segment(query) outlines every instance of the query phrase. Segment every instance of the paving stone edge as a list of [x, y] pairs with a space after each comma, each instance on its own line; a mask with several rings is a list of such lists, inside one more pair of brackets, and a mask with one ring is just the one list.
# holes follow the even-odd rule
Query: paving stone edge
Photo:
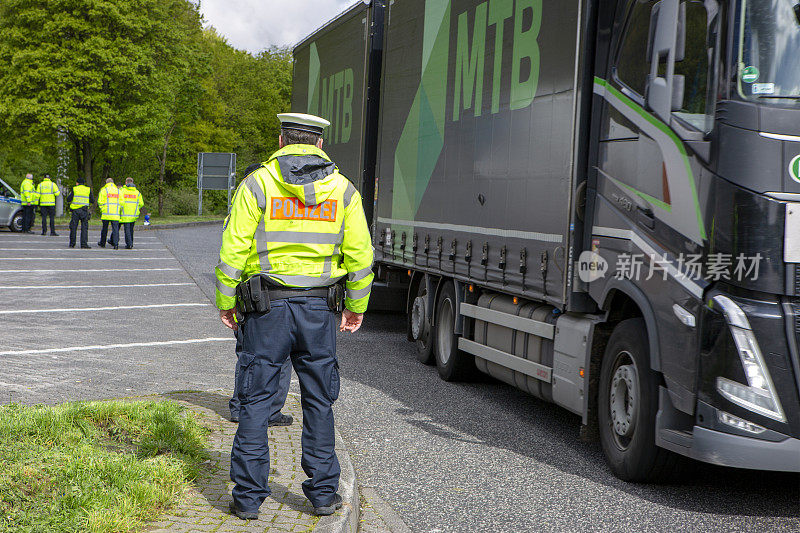
[[[220, 225], [224, 223], [224, 219], [215, 219], [216, 220], [186, 222], [165, 224], [156, 225], [152, 224], [146, 227], [141, 223], [137, 223], [135, 230], [136, 232], [143, 231], [147, 231], [167, 229], [175, 229], [187, 227], [211, 225]], [[69, 224], [59, 224], [55, 226], [55, 230], [69, 230]], [[90, 230], [93, 228], [98, 228], [98, 226], [90, 226]]]
[[325, 517], [321, 517], [314, 530], [315, 533], [357, 533], [359, 524], [360, 501], [356, 474], [344, 441], [337, 428], [335, 432], [337, 456], [340, 463], [341, 473], [339, 484], [339, 493], [343, 499], [343, 505], [341, 509], [332, 515]]

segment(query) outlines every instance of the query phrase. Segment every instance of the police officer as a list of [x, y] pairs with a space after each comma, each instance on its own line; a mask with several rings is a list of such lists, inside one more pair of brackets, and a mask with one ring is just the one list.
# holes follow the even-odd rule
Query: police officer
[[140, 214], [140, 211], [143, 206], [143, 202], [142, 195], [135, 186], [132, 178], [127, 176], [125, 185], [120, 190], [122, 211], [121, 209], [120, 220], [123, 226], [125, 239], [126, 249], [133, 248], [134, 225]]
[[[224, 230], [217, 275], [216, 301], [223, 323], [234, 330], [241, 329], [241, 350], [238, 358], [239, 423], [231, 454], [231, 478], [234, 483], [230, 511], [241, 519], [257, 519], [260, 505], [268, 495], [269, 453], [266, 430], [284, 361], [289, 357], [299, 378], [304, 421], [302, 438], [303, 454], [301, 464], [309, 479], [303, 482], [303, 491], [318, 515], [330, 515], [343, 504], [337, 491], [340, 469], [335, 450], [332, 405], [339, 395], [339, 373], [335, 350], [336, 310], [343, 309], [339, 330], [357, 332], [362, 322], [372, 284], [372, 247], [359, 193], [322, 150], [322, 131], [329, 121], [306, 114], [281, 114], [280, 149], [240, 183]], [[241, 323], [234, 319], [237, 311], [242, 314]]]
[[48, 216], [50, 221], [50, 236], [59, 236], [55, 231], [55, 226], [54, 222], [56, 197], [62, 194], [56, 184], [51, 181], [49, 174], [45, 174], [43, 179], [39, 184], [36, 191], [39, 198], [40, 213], [42, 218], [42, 231], [41, 235], [46, 235]]
[[120, 200], [120, 189], [116, 187], [112, 178], [107, 178], [106, 183], [99, 193], [98, 200], [98, 204], [101, 210], [101, 217], [102, 225], [100, 239], [97, 246], [106, 247], [109, 224], [111, 227], [111, 236], [108, 242], [116, 250], [118, 249], [119, 239], [120, 209], [121, 205]]
[[69, 243], [69, 248], [74, 248], [76, 243], [76, 237], [78, 222], [81, 226], [80, 247], [84, 249], [92, 248], [88, 244], [88, 223], [90, 218], [89, 205], [94, 202], [93, 196], [90, 188], [85, 185], [85, 180], [82, 176], [76, 179], [76, 184], [66, 196], [71, 212]]
[[33, 175], [28, 172], [21, 184], [21, 194], [23, 210], [23, 227], [22, 229], [24, 233], [34, 233], [31, 229], [34, 222], [35, 214], [34, 208], [38, 203], [38, 199], [35, 186], [33, 182]]

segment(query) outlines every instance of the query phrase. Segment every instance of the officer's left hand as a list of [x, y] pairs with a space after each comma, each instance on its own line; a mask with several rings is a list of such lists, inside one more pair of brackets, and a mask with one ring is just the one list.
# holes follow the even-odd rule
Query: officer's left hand
[[220, 318], [224, 325], [234, 331], [238, 331], [238, 324], [235, 320], [235, 308], [231, 309], [219, 311]]
[[363, 313], [354, 313], [348, 309], [345, 308], [342, 315], [340, 326], [340, 332], [348, 331], [352, 333], [356, 332], [360, 328], [363, 321]]

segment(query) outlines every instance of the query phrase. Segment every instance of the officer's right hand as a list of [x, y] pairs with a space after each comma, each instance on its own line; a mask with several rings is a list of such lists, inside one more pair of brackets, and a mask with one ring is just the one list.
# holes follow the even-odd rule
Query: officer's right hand
[[235, 308], [231, 309], [219, 311], [220, 318], [224, 325], [234, 331], [237, 331], [239, 326], [235, 319]]
[[340, 325], [340, 332], [347, 331], [354, 333], [360, 328], [363, 321], [363, 313], [355, 313], [345, 308], [342, 314], [342, 317]]

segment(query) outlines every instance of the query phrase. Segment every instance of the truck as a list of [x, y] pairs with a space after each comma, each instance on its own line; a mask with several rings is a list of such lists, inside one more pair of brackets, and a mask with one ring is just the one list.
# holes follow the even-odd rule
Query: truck
[[293, 111], [318, 114], [333, 121], [326, 135], [332, 157], [361, 190], [373, 237], [376, 279], [373, 300], [381, 300], [379, 288], [397, 295], [418, 361], [435, 366], [444, 381], [467, 380], [482, 372], [581, 416], [583, 434], [597, 438], [612, 472], [623, 480], [645, 482], [669, 478], [686, 458], [737, 468], [800, 472], [800, 62], [800, 3], [796, 0], [468, 0], [366, 0], [322, 27], [295, 48]]

